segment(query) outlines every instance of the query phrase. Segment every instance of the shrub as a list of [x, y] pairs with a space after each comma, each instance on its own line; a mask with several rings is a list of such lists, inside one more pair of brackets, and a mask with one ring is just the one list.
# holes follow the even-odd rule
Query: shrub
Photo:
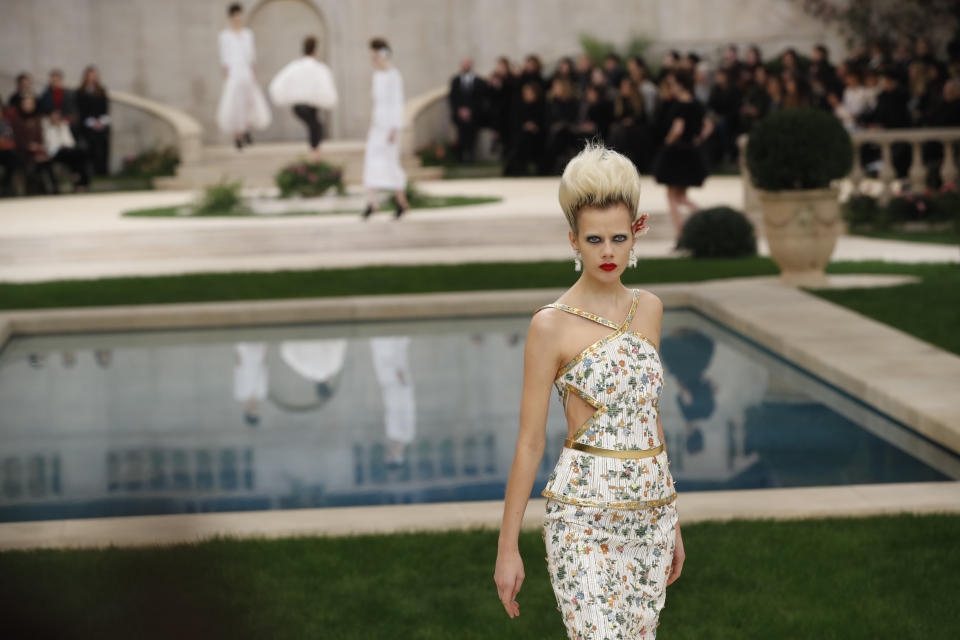
[[845, 220], [851, 228], [866, 227], [885, 227], [888, 220], [885, 211], [880, 205], [878, 199], [871, 195], [852, 195], [842, 206], [842, 210]]
[[304, 197], [313, 197], [322, 195], [332, 187], [340, 194], [345, 192], [342, 175], [342, 168], [323, 162], [299, 162], [282, 168], [275, 176], [275, 182], [280, 191], [280, 197], [285, 198], [297, 195]]
[[937, 201], [928, 195], [918, 195], [909, 194], [904, 196], [898, 196], [891, 199], [886, 207], [891, 223], [920, 222], [927, 222], [939, 219], [937, 211], [938, 205]]
[[757, 252], [757, 243], [753, 226], [743, 213], [728, 207], [716, 207], [698, 211], [691, 215], [684, 224], [678, 246], [691, 251], [694, 258], [727, 257], [737, 257], [754, 256]]
[[120, 175], [128, 177], [138, 177], [173, 176], [180, 161], [178, 151], [172, 147], [153, 148], [142, 151], [138, 154], [126, 156], [123, 161]]
[[754, 185], [761, 189], [771, 191], [802, 189], [819, 189], [828, 187], [831, 181], [845, 177], [851, 171], [854, 155], [850, 136], [838, 119], [828, 113], [812, 108], [780, 110], [758, 123], [751, 132], [747, 147], [747, 163]]
[[200, 216], [229, 215], [248, 212], [243, 203], [241, 192], [242, 182], [238, 181], [230, 182], [223, 179], [218, 184], [206, 187], [200, 200], [194, 208], [193, 214]]

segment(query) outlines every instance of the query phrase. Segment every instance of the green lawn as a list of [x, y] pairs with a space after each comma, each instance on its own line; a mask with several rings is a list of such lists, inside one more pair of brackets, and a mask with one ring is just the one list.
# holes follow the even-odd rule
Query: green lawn
[[856, 235], [873, 238], [912, 242], [960, 245], [960, 231], [946, 231], [852, 231], [850, 235]]
[[[349, 214], [358, 215], [363, 211], [359, 209], [348, 209], [301, 211], [292, 211], [279, 214], [259, 214], [248, 211], [231, 211], [201, 214], [189, 213], [185, 214], [180, 212], [182, 207], [178, 206], [130, 210], [123, 213], [123, 217], [166, 217], [189, 218], [228, 217], [256, 217], [263, 218]], [[411, 209], [423, 209], [466, 206], [499, 202], [502, 198], [496, 197], [450, 196], [435, 196], [416, 194], [411, 202]], [[383, 205], [379, 211], [391, 211], [392, 205]]]
[[[521, 616], [511, 622], [502, 611], [492, 579], [496, 549], [496, 531], [251, 541], [225, 540], [166, 548], [12, 552], [0, 554], [0, 614], [5, 638], [126, 638], [414, 639], [565, 638], [545, 568], [543, 544], [539, 532], [523, 533], [520, 543], [528, 577], [520, 594]], [[702, 523], [683, 529], [688, 556], [682, 577], [669, 591], [658, 637], [669, 640], [922, 638], [952, 640], [958, 636], [956, 599], [960, 584], [960, 516], [904, 516], [860, 519]]]

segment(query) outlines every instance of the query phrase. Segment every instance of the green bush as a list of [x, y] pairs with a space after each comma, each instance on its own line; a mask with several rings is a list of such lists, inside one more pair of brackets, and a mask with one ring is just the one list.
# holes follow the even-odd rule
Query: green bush
[[304, 197], [314, 197], [322, 195], [331, 188], [335, 188], [340, 195], [346, 191], [343, 182], [342, 169], [325, 162], [299, 162], [282, 168], [275, 176], [275, 182], [280, 192], [280, 197], [285, 198], [296, 195]]
[[623, 48], [619, 47], [612, 42], [601, 40], [589, 34], [584, 33], [579, 36], [579, 41], [582, 51], [589, 56], [595, 65], [602, 66], [606, 56], [611, 53], [619, 55], [625, 62], [627, 58], [638, 56], [643, 57], [652, 42], [650, 38], [633, 34]]
[[743, 213], [728, 207], [716, 207], [698, 211], [692, 214], [684, 224], [678, 246], [691, 251], [694, 258], [726, 258], [752, 256], [757, 255], [757, 243], [753, 226]]
[[833, 180], [845, 177], [851, 171], [854, 154], [850, 136], [839, 120], [832, 115], [818, 109], [804, 108], [778, 111], [758, 123], [751, 132], [747, 147], [747, 163], [754, 185], [762, 190], [772, 191], [827, 188]]
[[224, 179], [217, 184], [205, 188], [202, 197], [194, 208], [193, 215], [204, 216], [228, 215], [246, 212], [246, 208], [243, 204], [241, 192], [242, 182], [238, 181], [230, 182]]
[[145, 150], [137, 154], [129, 155], [124, 157], [120, 175], [127, 177], [139, 177], [146, 178], [160, 176], [173, 176], [180, 161], [178, 151], [172, 147], [154, 148]]
[[909, 222], [930, 222], [940, 219], [937, 200], [927, 195], [918, 195], [909, 194], [892, 198], [887, 205], [887, 210], [890, 221], [895, 224]]
[[878, 199], [872, 196], [859, 194], [851, 196], [842, 206], [843, 215], [850, 228], [861, 228], [868, 227], [883, 228], [888, 226], [886, 212], [880, 205]]

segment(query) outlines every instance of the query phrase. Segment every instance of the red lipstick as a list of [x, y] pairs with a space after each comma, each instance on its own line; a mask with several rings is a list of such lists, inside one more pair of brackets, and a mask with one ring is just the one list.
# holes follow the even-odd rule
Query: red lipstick
[[612, 271], [616, 269], [617, 267], [618, 266], [614, 263], [604, 263], [600, 265], [600, 268], [604, 270], [605, 271]]

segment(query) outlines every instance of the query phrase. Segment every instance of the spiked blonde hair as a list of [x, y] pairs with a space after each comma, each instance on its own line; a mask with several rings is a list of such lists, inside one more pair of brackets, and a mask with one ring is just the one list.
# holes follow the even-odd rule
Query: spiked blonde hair
[[574, 234], [578, 232], [578, 213], [585, 207], [606, 208], [616, 204], [624, 204], [628, 210], [631, 224], [637, 220], [640, 191], [640, 177], [633, 163], [623, 155], [605, 147], [601, 143], [589, 142], [581, 152], [568, 162], [562, 176], [559, 188], [559, 203]]

